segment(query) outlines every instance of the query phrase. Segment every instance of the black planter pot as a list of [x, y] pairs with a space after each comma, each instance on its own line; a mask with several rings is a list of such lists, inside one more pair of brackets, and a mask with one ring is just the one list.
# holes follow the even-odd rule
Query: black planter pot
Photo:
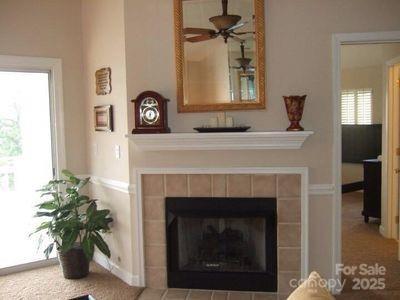
[[69, 279], [78, 279], [83, 278], [87, 276], [89, 272], [89, 262], [84, 254], [83, 250], [80, 246], [76, 246], [65, 253], [58, 251], [58, 256], [61, 267], [63, 272], [64, 278]]

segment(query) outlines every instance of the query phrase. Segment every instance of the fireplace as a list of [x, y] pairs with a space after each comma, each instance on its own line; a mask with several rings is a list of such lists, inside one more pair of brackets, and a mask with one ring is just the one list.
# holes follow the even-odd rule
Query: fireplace
[[277, 203], [275, 198], [241, 198], [167, 197], [166, 202], [167, 263], [167, 278], [169, 287], [174, 288], [238, 290], [277, 292]]

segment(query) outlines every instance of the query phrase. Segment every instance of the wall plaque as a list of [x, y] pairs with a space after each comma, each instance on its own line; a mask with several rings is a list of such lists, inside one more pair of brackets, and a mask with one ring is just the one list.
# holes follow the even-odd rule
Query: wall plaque
[[112, 89], [111, 84], [111, 68], [107, 67], [108, 68], [103, 68], [96, 71], [95, 75], [96, 79], [96, 94], [99, 95], [105, 95], [110, 94]]

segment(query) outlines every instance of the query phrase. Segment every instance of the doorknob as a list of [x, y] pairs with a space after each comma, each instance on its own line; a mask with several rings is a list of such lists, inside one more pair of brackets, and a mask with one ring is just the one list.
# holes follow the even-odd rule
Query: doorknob
[[396, 174], [399, 174], [400, 173], [400, 169], [398, 168], [396, 168], [395, 171]]

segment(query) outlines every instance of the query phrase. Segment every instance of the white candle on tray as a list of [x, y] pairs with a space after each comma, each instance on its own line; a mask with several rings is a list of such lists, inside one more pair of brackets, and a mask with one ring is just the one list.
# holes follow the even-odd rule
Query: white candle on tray
[[209, 121], [209, 127], [214, 128], [218, 127], [218, 118], [214, 117], [212, 118], [210, 118]]
[[226, 127], [234, 127], [234, 121], [233, 117], [229, 116], [227, 117], [226, 118]]

